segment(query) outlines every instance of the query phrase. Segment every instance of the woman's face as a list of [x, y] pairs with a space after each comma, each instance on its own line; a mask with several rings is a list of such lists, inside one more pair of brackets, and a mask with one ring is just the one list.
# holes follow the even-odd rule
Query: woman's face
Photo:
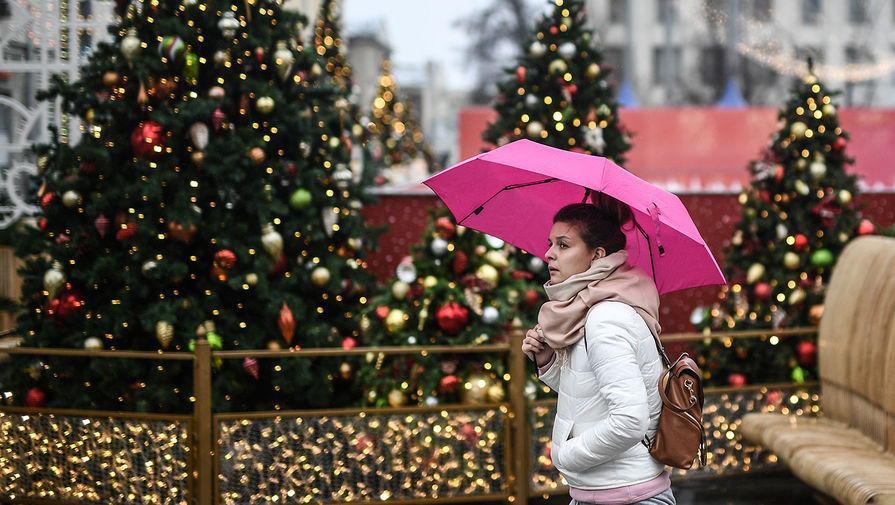
[[602, 248], [590, 249], [582, 239], [577, 228], [569, 222], [555, 222], [551, 229], [548, 241], [549, 248], [545, 256], [547, 263], [551, 284], [558, 284], [575, 274], [588, 270], [594, 258], [604, 256], [606, 251]]

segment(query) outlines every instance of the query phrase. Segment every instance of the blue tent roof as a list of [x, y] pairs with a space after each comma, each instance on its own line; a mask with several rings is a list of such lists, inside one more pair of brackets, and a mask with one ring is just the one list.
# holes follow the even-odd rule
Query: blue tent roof
[[740, 108], [745, 107], [748, 105], [742, 96], [734, 79], [730, 78], [727, 82], [723, 93], [717, 104], [718, 107], [733, 108]]
[[628, 79], [624, 80], [619, 89], [617, 97], [617, 102], [619, 106], [624, 107], [635, 108], [639, 107], [639, 104], [632, 86], [631, 85]]

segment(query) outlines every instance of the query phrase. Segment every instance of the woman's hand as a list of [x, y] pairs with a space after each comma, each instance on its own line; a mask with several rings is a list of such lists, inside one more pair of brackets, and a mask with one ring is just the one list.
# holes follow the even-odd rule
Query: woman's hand
[[521, 350], [531, 359], [533, 359], [538, 367], [542, 366], [548, 363], [554, 352], [541, 338], [535, 329], [528, 329], [522, 342]]

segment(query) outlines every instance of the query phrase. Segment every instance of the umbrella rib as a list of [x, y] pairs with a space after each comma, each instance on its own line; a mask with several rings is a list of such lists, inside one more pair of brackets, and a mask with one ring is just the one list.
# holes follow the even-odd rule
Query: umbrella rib
[[650, 258], [650, 264], [652, 271], [652, 278], [656, 279], [655, 267], [652, 252], [651, 246], [651, 242], [648, 234], [647, 234], [636, 220], [634, 220], [634, 225], [643, 236], [647, 243], [647, 247], [649, 252]]
[[458, 224], [463, 224], [472, 214], [478, 215], [484, 210], [484, 206], [503, 191], [508, 190], [521, 188], [535, 185], [553, 182], [559, 180], [558, 178], [550, 178], [544, 180], [533, 182], [507, 185], [495, 193], [462, 219], [458, 221]]

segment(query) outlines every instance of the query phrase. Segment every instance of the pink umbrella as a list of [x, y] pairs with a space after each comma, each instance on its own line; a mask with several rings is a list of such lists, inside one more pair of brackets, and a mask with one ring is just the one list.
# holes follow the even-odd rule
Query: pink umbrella
[[629, 205], [635, 217], [635, 225], [626, 230], [629, 261], [653, 276], [660, 294], [697, 286], [726, 283], [723, 274], [684, 206], [678, 197], [637, 177], [605, 158], [562, 150], [522, 139], [466, 160], [431, 177], [424, 181], [450, 209], [459, 224], [494, 236], [544, 259], [548, 246], [547, 241], [554, 214], [566, 204], [585, 201], [592, 191], [603, 192]]

